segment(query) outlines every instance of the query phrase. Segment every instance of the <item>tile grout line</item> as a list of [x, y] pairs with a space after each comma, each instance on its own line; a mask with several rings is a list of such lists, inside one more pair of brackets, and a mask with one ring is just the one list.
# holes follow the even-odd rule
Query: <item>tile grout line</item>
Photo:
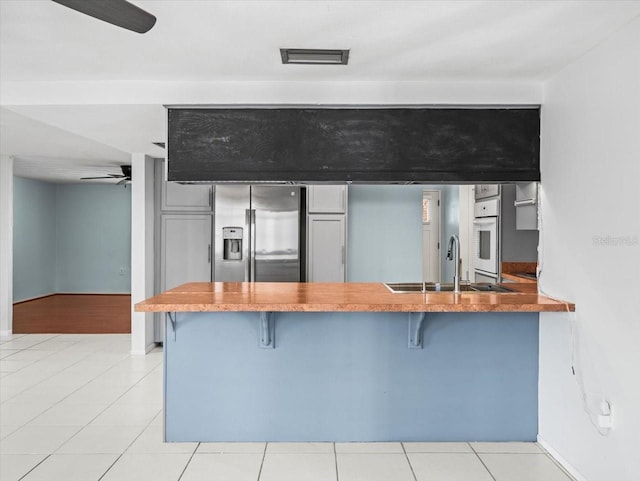
[[261, 476], [264, 463], [266, 456], [266, 454], [268, 447], [269, 442], [265, 442], [264, 451], [263, 449], [263, 454], [259, 470], [257, 480], [255, 481], [259, 481]]
[[569, 481], [576, 481], [574, 477], [549, 453], [545, 450], [544, 450], [543, 454], [553, 462], [567, 477]]
[[333, 449], [334, 459], [335, 465], [336, 477], [336, 481], [339, 481], [339, 476], [338, 463], [337, 456], [336, 443], [334, 442], [332, 443]]
[[52, 455], [50, 454], [48, 454], [38, 463], [34, 466], [27, 472], [19, 478], [18, 477], [18, 481], [22, 480], [32, 472], [45, 461]]
[[199, 447], [201, 443], [199, 441], [191, 454], [188, 460], [178, 478], [177, 481], [180, 481], [182, 478], [193, 458]]
[[402, 442], [400, 443], [404, 454], [411, 471], [414, 481], [417, 481], [417, 476], [412, 465], [405, 448], [404, 442]]
[[493, 481], [497, 481], [494, 475], [493, 474], [482, 459], [479, 454], [470, 442], [467, 442], [467, 443], [477, 458], [481, 463], [487, 472], [491, 477]]

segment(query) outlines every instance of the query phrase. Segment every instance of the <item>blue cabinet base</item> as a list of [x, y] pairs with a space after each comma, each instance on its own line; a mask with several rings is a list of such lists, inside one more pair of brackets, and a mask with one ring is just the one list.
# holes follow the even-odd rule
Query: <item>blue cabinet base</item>
[[[274, 313], [273, 320], [278, 340], [276, 349], [260, 349], [260, 314], [255, 312], [179, 313], [176, 324], [177, 336], [167, 334], [165, 342], [165, 437], [167, 441], [461, 441], [534, 441], [537, 435], [538, 367], [538, 313], [429, 313], [423, 325], [423, 349], [407, 349], [407, 313]], [[167, 324], [165, 332], [171, 333], [171, 326]]]

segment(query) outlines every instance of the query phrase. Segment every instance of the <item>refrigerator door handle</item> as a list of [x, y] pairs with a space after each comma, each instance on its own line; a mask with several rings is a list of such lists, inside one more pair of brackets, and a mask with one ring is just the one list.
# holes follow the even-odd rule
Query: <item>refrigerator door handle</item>
[[250, 272], [250, 281], [255, 283], [256, 277], [256, 258], [255, 260], [256, 252], [256, 210], [251, 208], [250, 213], [251, 226], [250, 231], [250, 250], [251, 248], [250, 257], [250, 265], [251, 263]]
[[245, 251], [244, 270], [244, 281], [246, 282], [251, 280], [251, 259], [252, 255], [250, 245], [252, 237], [251, 230], [251, 210], [246, 208], [245, 213], [245, 236], [244, 242], [246, 242], [246, 246], [242, 249]]

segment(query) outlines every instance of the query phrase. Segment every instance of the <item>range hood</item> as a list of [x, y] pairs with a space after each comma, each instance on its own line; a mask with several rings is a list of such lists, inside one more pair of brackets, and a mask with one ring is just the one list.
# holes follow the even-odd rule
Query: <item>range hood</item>
[[226, 183], [394, 183], [471, 183], [536, 181], [540, 179], [539, 153], [540, 113], [537, 105], [529, 108], [233, 108], [168, 108], [168, 181]]

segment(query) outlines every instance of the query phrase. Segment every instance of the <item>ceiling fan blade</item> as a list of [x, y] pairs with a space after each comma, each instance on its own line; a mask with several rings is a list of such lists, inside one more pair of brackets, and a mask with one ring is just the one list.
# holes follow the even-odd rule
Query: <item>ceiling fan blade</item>
[[151, 29], [156, 22], [156, 17], [125, 0], [52, 0], [55, 2], [87, 15], [117, 26], [139, 33], [145, 33]]
[[81, 180], [86, 180], [103, 179], [113, 179], [113, 176], [103, 176], [99, 177], [83, 177], [79, 179]]
[[127, 184], [132, 179], [128, 178], [123, 178], [123, 179], [116, 183], [116, 185], [120, 185]]

